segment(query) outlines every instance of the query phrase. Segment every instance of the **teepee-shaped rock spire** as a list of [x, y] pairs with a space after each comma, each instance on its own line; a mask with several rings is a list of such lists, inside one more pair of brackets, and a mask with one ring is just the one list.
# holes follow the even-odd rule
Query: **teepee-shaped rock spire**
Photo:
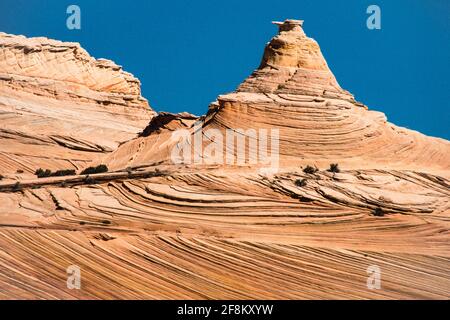
[[279, 33], [266, 45], [261, 63], [258, 69], [254, 71], [252, 75], [239, 86], [238, 91], [245, 92], [281, 93], [311, 95], [318, 96], [329, 96], [354, 99], [351, 95], [340, 87], [325, 60], [316, 41], [306, 36], [302, 28], [303, 24], [303, 20], [286, 20], [283, 22], [272, 22], [279, 26]]

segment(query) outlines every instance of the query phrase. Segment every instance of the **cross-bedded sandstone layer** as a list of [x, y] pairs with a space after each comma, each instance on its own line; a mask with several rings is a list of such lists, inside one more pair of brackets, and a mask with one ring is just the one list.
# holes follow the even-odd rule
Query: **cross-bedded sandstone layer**
[[[56, 41], [45, 38], [28, 38], [0, 33], [0, 173], [8, 178], [30, 178], [32, 173], [39, 167], [51, 169], [78, 169], [103, 153], [111, 152], [121, 143], [134, 137], [151, 118], [154, 114], [147, 102], [140, 94], [140, 84], [138, 80], [111, 61], [103, 59], [94, 60], [79, 44]], [[17, 175], [17, 170], [25, 172]]]
[[[38, 179], [24, 176], [19, 185], [9, 180], [0, 182], [0, 298], [82, 299], [87, 298], [114, 299], [144, 298], [157, 299], [312, 299], [414, 299], [418, 298], [447, 299], [450, 295], [450, 179], [450, 142], [391, 125], [383, 114], [369, 110], [340, 87], [328, 67], [317, 43], [304, 34], [301, 21], [289, 20], [279, 24], [280, 32], [267, 45], [259, 68], [232, 93], [218, 97], [205, 116], [199, 117], [186, 113], [176, 115], [161, 113], [140, 127], [139, 133], [107, 154], [97, 156], [83, 166], [102, 163], [108, 164], [111, 172], [92, 175], [88, 183], [84, 175]], [[172, 150], [181, 143], [176, 132], [182, 131], [193, 137], [199, 132], [203, 149], [219, 141], [210, 136], [209, 128], [224, 133], [231, 129], [251, 140], [248, 129], [279, 129], [280, 161], [276, 171], [261, 171], [261, 165], [247, 161], [240, 165], [217, 163], [173, 163]], [[75, 264], [82, 269], [81, 290], [69, 290], [66, 285], [66, 268]], [[381, 290], [370, 290], [367, 286], [367, 268], [375, 265], [381, 269]], [[100, 79], [94, 86], [90, 77], [82, 86], [109, 92]], [[28, 127], [16, 116], [11, 116], [11, 127]], [[16, 88], [16, 106], [29, 94]], [[18, 141], [1, 138], [0, 142], [13, 148]], [[306, 165], [314, 165], [320, 170], [310, 173], [302, 172]], [[331, 163], [339, 163], [340, 172], [326, 171]], [[58, 106], [57, 99], [44, 96], [45, 101], [53, 101]], [[35, 156], [40, 157], [44, 154], [35, 150]]]
[[[203, 150], [214, 141], [214, 137], [208, 133], [219, 129], [224, 137], [229, 129], [246, 138], [246, 163], [251, 164], [252, 158], [248, 156], [253, 138], [246, 130], [279, 130], [279, 155], [281, 167], [296, 167], [314, 164], [320, 167], [327, 167], [332, 162], [338, 162], [347, 168], [359, 168], [408, 169], [447, 174], [450, 167], [450, 143], [444, 139], [428, 137], [418, 132], [399, 127], [389, 123], [383, 113], [370, 110], [364, 105], [356, 100], [348, 91], [342, 89], [329, 69], [317, 43], [303, 32], [301, 21], [289, 20], [280, 24], [280, 32], [266, 46], [261, 64], [238, 88], [235, 92], [219, 96], [217, 100], [211, 104], [206, 116], [198, 119], [199, 124], [191, 123], [193, 136], [201, 126], [202, 132]], [[170, 130], [162, 130], [171, 137], [162, 139], [142, 137], [127, 142], [103, 160], [115, 168], [119, 168], [158, 161], [173, 162], [169, 154], [180, 141]], [[224, 141], [223, 158], [210, 162], [225, 163], [226, 154], [236, 152], [228, 149]], [[205, 163], [207, 155], [201, 154]]]

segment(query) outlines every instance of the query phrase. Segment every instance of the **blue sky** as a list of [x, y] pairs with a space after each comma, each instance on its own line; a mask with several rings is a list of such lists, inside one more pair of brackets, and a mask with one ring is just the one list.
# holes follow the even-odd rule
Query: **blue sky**
[[[370, 0], [325, 1], [315, 0], [273, 0], [181, 1], [143, 0], [139, 1], [91, 0], [0, 0], [0, 31], [29, 36], [45, 36], [61, 40], [78, 42], [95, 57], [112, 59], [141, 80], [143, 94], [157, 111], [181, 112], [188, 111], [199, 115], [205, 113], [209, 104], [217, 95], [232, 91], [259, 65], [265, 43], [276, 33], [276, 28], [269, 21], [289, 18], [305, 20], [304, 28], [307, 34], [318, 41], [324, 55], [341, 86], [354, 94], [357, 100], [387, 115], [390, 122], [431, 135], [450, 139], [449, 83], [450, 71], [450, 1], [446, 0]], [[82, 30], [67, 30], [66, 25], [66, 9], [71, 3], [81, 7]], [[382, 30], [369, 30], [366, 26], [366, 7], [375, 3], [381, 8]]]

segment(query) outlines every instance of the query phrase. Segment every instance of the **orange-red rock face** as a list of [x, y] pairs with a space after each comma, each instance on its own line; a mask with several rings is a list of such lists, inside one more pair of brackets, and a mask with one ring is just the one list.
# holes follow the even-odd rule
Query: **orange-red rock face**
[[120, 143], [135, 137], [155, 114], [149, 107], [147, 101], [141, 97], [139, 81], [111, 61], [102, 59], [96, 60], [77, 44], [60, 42], [44, 38], [28, 38], [0, 33], [0, 138], [0, 174], [15, 179], [17, 169], [25, 172], [17, 177], [27, 178], [39, 167], [51, 169], [76, 169], [85, 165], [103, 153], [112, 152]]
[[[449, 188], [450, 142], [391, 125], [382, 113], [370, 111], [339, 86], [324, 59], [316, 42], [305, 35], [300, 21], [279, 22], [280, 31], [266, 47], [260, 67], [232, 93], [219, 96], [205, 116], [198, 117], [185, 113], [174, 115], [162, 113], [153, 118], [132, 77], [111, 64], [86, 57], [80, 47], [49, 40], [17, 38], [3, 35], [3, 47], [15, 48], [14, 56], [31, 54], [33, 50], [18, 49], [17, 41], [47, 51], [38, 61], [58, 62], [51, 72], [52, 86], [30, 85], [43, 80], [42, 73], [51, 69], [32, 66], [17, 68], [14, 58], [0, 55], [0, 79], [7, 78], [0, 88], [0, 109], [11, 133], [0, 138], [1, 163], [11, 171], [51, 162], [54, 169], [70, 163], [77, 167], [106, 163], [111, 172], [91, 176], [89, 182], [84, 175], [35, 179], [29, 174], [9, 174], [0, 187], [0, 298], [187, 299], [382, 299], [448, 299], [450, 290], [450, 193]], [[220, 141], [212, 134], [234, 132], [246, 138], [245, 151], [251, 152], [251, 129], [279, 130], [279, 161], [274, 171], [261, 171], [262, 164], [247, 159], [242, 163], [210, 162], [204, 150]], [[184, 132], [193, 149], [188, 153], [200, 161], [173, 163], [173, 149], [181, 146], [179, 131]], [[78, 265], [82, 271], [81, 290], [66, 288], [67, 266]], [[381, 289], [371, 289], [367, 287], [368, 269], [374, 266], [381, 270]], [[43, 146], [58, 134], [76, 146], [50, 144], [45, 148], [26, 148], [27, 154], [18, 154], [24, 144]], [[66, 53], [53, 60], [52, 46], [63, 46]], [[302, 172], [305, 165], [315, 165], [319, 170], [313, 173]], [[331, 163], [339, 163], [340, 172], [327, 171]], [[26, 77], [22, 87], [12, 78]], [[73, 80], [69, 70], [84, 75]], [[224, 146], [223, 157], [235, 150]], [[199, 136], [202, 152], [194, 148]], [[80, 145], [103, 150], [80, 150]], [[49, 95], [49, 87], [56, 88], [57, 95]], [[41, 133], [39, 145], [32, 133]], [[98, 103], [100, 96], [113, 103]]]
[[[429, 137], [414, 131], [399, 127], [387, 122], [385, 115], [380, 112], [368, 110], [366, 106], [356, 101], [350, 93], [342, 89], [329, 69], [317, 43], [312, 39], [307, 37], [298, 23], [294, 21], [288, 21], [280, 26], [280, 33], [271, 40], [266, 46], [260, 67], [241, 84], [235, 92], [219, 96], [204, 119], [199, 119], [203, 137], [203, 149], [212, 143], [211, 130], [220, 130], [225, 137], [227, 130], [240, 131], [246, 140], [246, 154], [253, 138], [245, 132], [252, 130], [279, 130], [279, 158], [281, 168], [304, 166], [308, 164], [314, 164], [319, 167], [328, 167], [330, 163], [338, 162], [348, 168], [363, 169], [383, 168], [419, 170], [447, 175], [450, 167], [450, 144], [447, 140]], [[118, 168], [160, 161], [173, 162], [169, 153], [179, 141], [175, 138], [169, 139], [165, 137], [156, 146], [152, 139], [137, 139], [129, 142], [106, 157], [105, 161]], [[222, 163], [226, 163], [226, 154], [232, 152], [224, 145]], [[247, 155], [245, 163], [249, 164], [251, 158]], [[197, 132], [192, 123], [192, 135]], [[148, 151], [157, 148], [159, 152]], [[207, 159], [207, 155], [202, 154], [203, 159]], [[134, 154], [131, 159], [129, 153]]]

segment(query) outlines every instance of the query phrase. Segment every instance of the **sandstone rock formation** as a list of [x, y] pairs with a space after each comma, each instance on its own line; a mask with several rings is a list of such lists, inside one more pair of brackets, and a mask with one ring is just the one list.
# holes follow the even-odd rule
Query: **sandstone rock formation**
[[[385, 115], [376, 111], [369, 111], [367, 107], [356, 101], [350, 93], [340, 88], [334, 76], [329, 69], [317, 43], [305, 35], [301, 27], [302, 21], [288, 20], [280, 25], [280, 33], [272, 39], [266, 47], [260, 67], [232, 93], [219, 96], [217, 101], [211, 105], [209, 111], [201, 125], [206, 147], [211, 140], [207, 133], [209, 129], [226, 130], [241, 130], [244, 136], [247, 129], [279, 129], [280, 160], [282, 167], [295, 167], [314, 164], [320, 167], [328, 166], [332, 162], [338, 162], [349, 168], [411, 169], [432, 172], [448, 173], [450, 163], [449, 142], [442, 139], [428, 137], [414, 131], [398, 127], [387, 122]], [[147, 139], [137, 139], [126, 143], [124, 147], [115, 151], [104, 160], [118, 169], [127, 165], [137, 165], [154, 161], [171, 161], [169, 154], [178, 140], [170, 141], [163, 139], [166, 152], [145, 152], [146, 146], [154, 150], [155, 144]], [[138, 155], [128, 162], [130, 153]], [[223, 149], [224, 157], [229, 150]]]
[[[79, 169], [101, 154], [113, 151], [121, 143], [134, 137], [151, 118], [154, 114], [147, 102], [140, 94], [140, 85], [138, 80], [111, 61], [103, 59], [96, 60], [76, 43], [68, 43], [41, 38], [28, 38], [0, 33], [0, 124], [0, 173], [12, 179], [30, 177], [38, 167], [53, 169]], [[25, 172], [17, 175], [17, 170]]]
[[[42, 93], [39, 101], [50, 101], [58, 120], [62, 107], [76, 113], [95, 106], [100, 118], [114, 110], [95, 102], [99, 93], [115, 96], [113, 106], [142, 112], [139, 121], [124, 115], [116, 121], [130, 127], [128, 138], [115, 132], [108, 141], [124, 141], [111, 152], [99, 152], [76, 163], [79, 167], [105, 163], [111, 172], [92, 175], [89, 184], [84, 176], [21, 179], [20, 185], [7, 180], [0, 183], [0, 298], [82, 298], [125, 299], [131, 298], [260, 299], [384, 299], [448, 298], [450, 290], [450, 203], [450, 142], [391, 125], [382, 113], [371, 111], [340, 86], [329, 69], [317, 43], [303, 33], [302, 21], [288, 20], [278, 24], [280, 31], [267, 45], [259, 68], [232, 93], [220, 96], [211, 104], [206, 116], [197, 117], [187, 113], [177, 115], [162, 113], [148, 121], [151, 116], [139, 94], [119, 70], [106, 75], [93, 72], [73, 90], [64, 71], [54, 71], [52, 77], [66, 100]], [[274, 171], [261, 171], [262, 164], [249, 157], [242, 163], [211, 162], [203, 151], [212, 145], [220, 145], [219, 133], [233, 132], [245, 139], [246, 155], [252, 152], [252, 131], [279, 129], [279, 161]], [[28, 82], [42, 81], [32, 67], [22, 89], [11, 79], [0, 90], [16, 97], [0, 105], [1, 111], [24, 106], [33, 111], [47, 105], [39, 102]], [[202, 148], [191, 151], [200, 161], [174, 163], [173, 151], [186, 141], [193, 146], [199, 142]], [[82, 269], [81, 290], [68, 290], [66, 268], [75, 264]], [[381, 269], [381, 288], [373, 291], [367, 287], [368, 270], [372, 265]], [[29, 125], [18, 112], [8, 115], [10, 130], [28, 130]], [[24, 138], [16, 133], [0, 139], [0, 144], [18, 151]], [[6, 36], [6, 43], [43, 41]], [[28, 157], [48, 157], [48, 151], [33, 150]], [[43, 130], [61, 128], [44, 118]], [[121, 105], [120, 98], [135, 93], [133, 99]], [[236, 150], [224, 145], [223, 158]], [[340, 170], [328, 171], [330, 163], [339, 163]], [[316, 166], [319, 171], [303, 172], [306, 165]], [[4, 163], [10, 163], [11, 171], [22, 166], [21, 161], [16, 165], [0, 159]], [[65, 130], [66, 135], [84, 132], [80, 123], [75, 133]], [[105, 64], [87, 59], [93, 67]], [[9, 160], [15, 152], [2, 151]], [[78, 90], [90, 92], [80, 98]], [[67, 161], [67, 153], [61, 155], [62, 162]], [[8, 71], [4, 77], [17, 77]]]

